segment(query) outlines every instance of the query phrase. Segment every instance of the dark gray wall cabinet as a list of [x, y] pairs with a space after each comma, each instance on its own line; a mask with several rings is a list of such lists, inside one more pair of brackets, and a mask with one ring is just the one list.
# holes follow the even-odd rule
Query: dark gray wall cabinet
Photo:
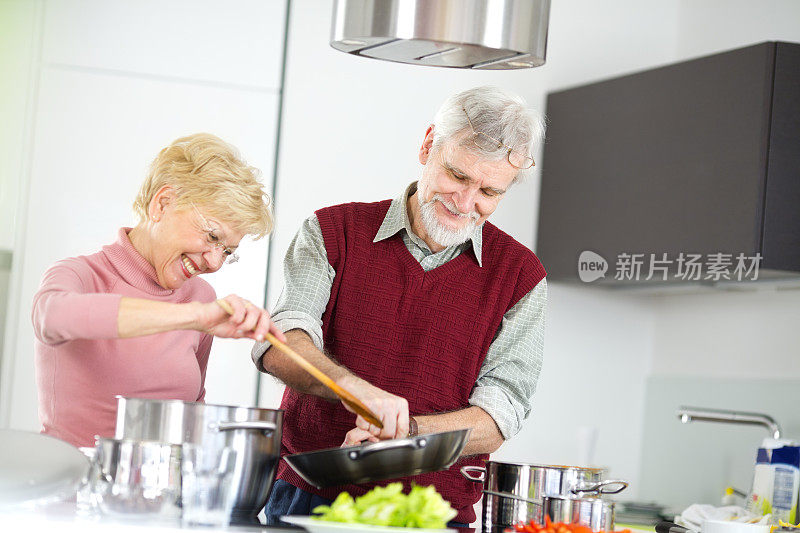
[[[650, 255], [665, 261], [652, 281], [686, 281], [685, 264], [679, 264], [680, 253], [700, 255], [707, 270], [714, 254], [751, 257], [761, 254], [760, 279], [800, 273], [800, 44], [769, 42], [550, 94], [547, 103], [548, 131], [543, 163], [537, 249], [551, 280], [578, 281], [578, 259], [582, 251], [593, 251], [608, 261], [608, 273], [596, 283], [628, 283], [634, 280], [618, 273], [632, 274], [626, 257], [641, 253], [644, 260], [640, 281], [645, 281]], [[697, 281], [725, 281], [705, 274]]]

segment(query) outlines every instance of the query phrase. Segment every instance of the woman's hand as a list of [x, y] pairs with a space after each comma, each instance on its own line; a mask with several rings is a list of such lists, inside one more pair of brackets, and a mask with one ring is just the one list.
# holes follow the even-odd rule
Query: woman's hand
[[249, 338], [260, 342], [264, 340], [267, 331], [285, 343], [286, 339], [282, 331], [275, 326], [266, 310], [234, 294], [225, 297], [224, 299], [233, 311], [230, 315], [217, 301], [198, 305], [197, 329], [201, 330], [218, 337], [229, 338]]

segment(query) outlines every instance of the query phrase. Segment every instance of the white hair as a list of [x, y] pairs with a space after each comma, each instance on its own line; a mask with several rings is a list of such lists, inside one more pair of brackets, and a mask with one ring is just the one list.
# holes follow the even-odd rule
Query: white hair
[[[472, 142], [470, 120], [476, 132], [481, 132], [525, 155], [532, 155], [534, 146], [544, 139], [545, 126], [542, 116], [528, 108], [524, 99], [517, 95], [493, 86], [481, 86], [464, 91], [449, 97], [438, 110], [434, 118], [434, 136], [433, 147], [439, 149], [452, 142], [457, 146], [462, 146], [490, 159], [499, 159], [507, 156], [507, 149], [501, 146], [496, 148], [488, 149], [477, 146]], [[518, 177], [526, 174], [526, 170], [520, 170]]]

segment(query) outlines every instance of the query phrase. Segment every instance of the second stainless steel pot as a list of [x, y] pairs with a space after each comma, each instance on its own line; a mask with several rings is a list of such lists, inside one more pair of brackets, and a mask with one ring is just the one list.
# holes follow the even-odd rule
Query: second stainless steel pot
[[578, 524], [589, 527], [594, 531], [614, 531], [614, 502], [597, 498], [577, 498], [545, 497], [543, 503], [543, 517], [549, 518], [553, 522], [560, 522], [570, 524]]
[[279, 458], [283, 411], [267, 409], [218, 405], [172, 400], [159, 400], [118, 397], [118, 407], [116, 429], [116, 438], [165, 442], [173, 444], [192, 443], [210, 449], [235, 448], [237, 459], [235, 469], [236, 496], [233, 517], [235, 521], [252, 521], [264, 506], [270, 492]]
[[543, 519], [543, 511], [542, 506], [546, 497], [576, 498], [588, 494], [615, 494], [627, 487], [627, 482], [620, 480], [604, 480], [605, 469], [596, 468], [487, 461], [485, 468], [468, 466], [461, 469], [463, 476], [472, 481], [483, 483], [484, 500], [482, 520], [484, 531], [509, 527], [521, 521], [535, 520], [540, 523]]
[[[594, 531], [614, 531], [614, 514], [615, 502], [598, 498], [545, 497], [539, 502], [511, 494], [484, 490], [484, 516], [487, 508], [491, 510], [490, 516], [494, 517], [496, 521], [483, 526], [486, 532], [499, 533], [506, 531], [510, 524], [534, 522], [545, 526], [548, 519], [554, 523], [578, 524], [589, 527]], [[508, 522], [508, 524], [498, 523], [499, 522]]]

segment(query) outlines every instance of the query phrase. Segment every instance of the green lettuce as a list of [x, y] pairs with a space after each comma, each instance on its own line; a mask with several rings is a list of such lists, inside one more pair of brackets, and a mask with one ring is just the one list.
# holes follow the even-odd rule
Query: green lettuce
[[324, 505], [316, 507], [313, 511], [315, 519], [330, 521], [373, 525], [435, 529], [445, 528], [448, 521], [455, 517], [457, 513], [450, 505], [431, 485], [425, 487], [414, 485], [408, 495], [402, 494], [403, 485], [398, 482], [375, 488], [354, 500], [347, 492], [340, 493], [330, 506]]

